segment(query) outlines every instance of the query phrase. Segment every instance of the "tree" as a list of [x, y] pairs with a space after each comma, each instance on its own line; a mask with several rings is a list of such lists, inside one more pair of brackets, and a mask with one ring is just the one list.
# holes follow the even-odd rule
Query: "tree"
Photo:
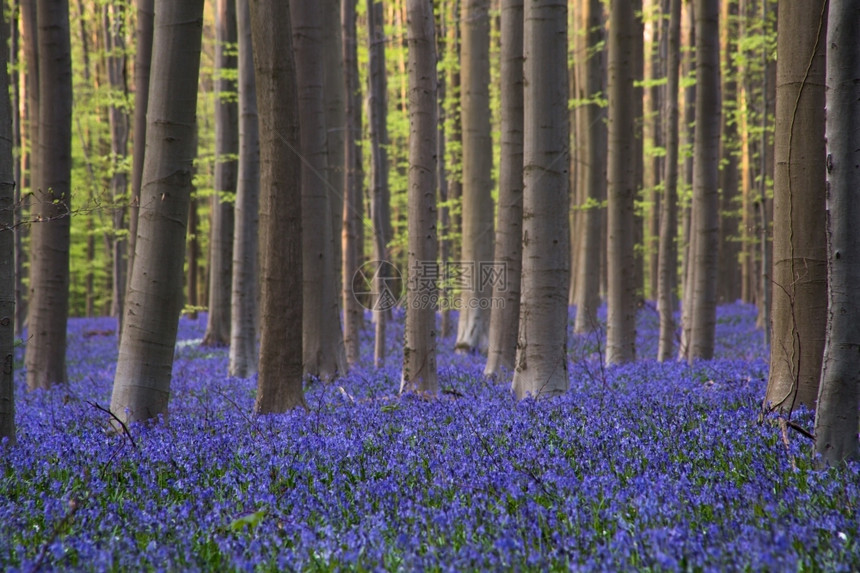
[[[0, 71], [0, 445], [5, 439], [9, 445], [15, 443], [14, 370], [15, 309], [15, 239], [13, 230], [15, 206], [15, 183], [13, 167], [13, 157], [12, 108], [9, 96], [10, 77], [5, 65]], [[9, 62], [9, 48], [8, 44], [10, 29], [4, 12], [0, 12], [0, 62]]]
[[338, 296], [333, 245], [331, 207], [327, 182], [327, 135], [323, 65], [320, 55], [323, 51], [320, 5], [314, 2], [292, 2], [290, 6], [299, 102], [302, 166], [301, 172], [303, 221], [302, 228], [304, 253], [303, 326], [304, 369], [306, 374], [325, 380], [332, 379], [346, 372], [346, 360], [338, 304]]
[[679, 133], [679, 80], [681, 0], [671, 0], [669, 14], [667, 61], [667, 79], [665, 103], [665, 135], [666, 149], [664, 173], [664, 195], [661, 207], [658, 267], [658, 312], [660, 319], [660, 329], [658, 349], [658, 360], [663, 361], [670, 359], [674, 351], [675, 324], [674, 313], [676, 306], [677, 268], [678, 259], [677, 246], [677, 225]]
[[167, 414], [171, 375], [179, 317], [182, 309], [182, 286], [186, 233], [192, 187], [193, 161], [196, 151], [196, 106], [203, 20], [203, 0], [180, 2], [157, 0], [153, 42], [152, 69], [147, 119], [147, 151], [143, 168], [139, 222], [135, 261], [127, 292], [125, 313], [110, 410], [123, 421], [141, 421]]
[[260, 128], [261, 202], [261, 332], [259, 369], [255, 410], [259, 413], [282, 412], [295, 407], [306, 407], [303, 391], [302, 338], [296, 334], [302, 332], [303, 284], [301, 158], [296, 152], [300, 145], [298, 89], [293, 51], [292, 28], [289, 3], [278, 0], [250, 0], [253, 46]]
[[[594, 329], [597, 325], [597, 312], [600, 301], [600, 269], [601, 249], [605, 244], [605, 208], [603, 204], [606, 198], [606, 155], [607, 135], [604, 109], [598, 101], [589, 101], [585, 111], [585, 122], [588, 127], [585, 153], [584, 178], [586, 201], [581, 221], [585, 228], [579, 243], [578, 265], [574, 272], [577, 283], [575, 303], [576, 309], [574, 332], [582, 334]], [[586, 45], [591, 47], [585, 66], [585, 97], [597, 99], [605, 92], [605, 61], [604, 50], [595, 48], [604, 42], [604, 27], [603, 6], [601, 0], [589, 0], [585, 3]]]
[[636, 282], [634, 249], [635, 239], [634, 203], [636, 194], [635, 161], [631, 160], [635, 151], [633, 106], [628, 99], [633, 90], [635, 44], [638, 27], [635, 20], [635, 10], [642, 3], [613, 0], [610, 5], [610, 14], [608, 52], [608, 202], [607, 211], [608, 237], [607, 258], [608, 276], [606, 362], [612, 364], [632, 361], [635, 357]]
[[569, 386], [567, 363], [567, 308], [569, 283], [568, 172], [569, 158], [567, 48], [567, 3], [563, 0], [527, 0], [525, 9], [524, 70], [524, 164], [522, 301], [520, 311], [519, 339], [512, 387], [518, 398], [555, 396], [565, 392]]
[[462, 208], [462, 261], [464, 276], [456, 345], [457, 351], [487, 351], [491, 287], [478, 273], [478, 267], [492, 262], [493, 250], [493, 204], [491, 192], [492, 146], [490, 123], [489, 85], [490, 81], [489, 46], [490, 35], [489, 0], [465, 0], [461, 19], [462, 33], [461, 60], [462, 179], [463, 183]]
[[496, 236], [494, 261], [504, 266], [500, 281], [493, 285], [493, 300], [504, 300], [503, 304], [493, 305], [490, 318], [488, 357], [484, 375], [494, 376], [501, 374], [503, 370], [513, 371], [516, 357], [520, 302], [520, 280], [522, 264], [523, 216], [523, 141], [524, 120], [523, 101], [523, 0], [503, 0], [501, 7], [501, 120], [502, 124], [498, 220]]
[[[341, 240], [343, 220], [345, 176], [345, 162], [346, 102], [347, 96], [343, 60], [343, 42], [341, 16], [341, 5], [344, 0], [324, 0], [321, 4], [323, 31], [323, 41], [325, 112], [325, 118], [327, 129], [327, 170], [328, 192], [330, 205], [335, 283], [339, 289], [341, 276], [337, 271], [342, 263], [342, 245]], [[340, 289], [335, 296], [340, 301]], [[343, 275], [344, 281], [348, 275]]]
[[236, 0], [216, 0], [215, 89], [215, 151], [214, 194], [211, 201], [211, 210], [209, 256], [209, 289], [207, 326], [203, 341], [204, 345], [224, 346], [230, 341], [231, 323], [232, 272], [234, 227], [235, 223], [234, 203], [236, 190], [239, 144], [238, 119], [238, 104], [236, 98], [236, 82], [230, 77], [237, 67], [236, 47], [237, 39], [237, 15]]
[[436, 269], [437, 242], [436, 183], [437, 109], [436, 95], [437, 82], [434, 15], [431, 0], [407, 0], [410, 138], [409, 143], [409, 186], [408, 191], [409, 217], [407, 302], [403, 368], [400, 391], [438, 393], [436, 361], [436, 306], [428, 303], [435, 293], [435, 272], [429, 277], [422, 276], [426, 265]]
[[239, 150], [233, 252], [231, 316], [230, 326], [229, 371], [231, 376], [248, 377], [257, 371], [258, 292], [259, 210], [260, 184], [260, 154], [259, 129], [249, 7], [248, 0], [237, 0], [238, 62]]
[[797, 403], [813, 409], [817, 398], [823, 353], [827, 312], [826, 272], [825, 157], [825, 86], [826, 2], [780, 3], [778, 15], [777, 80], [774, 147], [773, 252], [772, 333], [769, 376], [765, 402], [782, 413], [790, 412]]
[[25, 355], [28, 389], [47, 388], [56, 383], [65, 383], [66, 328], [68, 315], [71, 169], [71, 126], [72, 102], [69, 9], [67, 0], [39, 0], [37, 5], [39, 77], [39, 126], [38, 171], [35, 178], [32, 216], [37, 222], [32, 228], [29, 301], [28, 306], [28, 340]]
[[827, 231], [828, 307], [823, 366], [815, 422], [815, 453], [821, 456], [820, 463], [835, 465], [845, 460], [860, 458], [860, 446], [858, 442], [858, 409], [860, 405], [860, 263], [860, 230], [856, 224], [860, 219], [860, 205], [855, 198], [860, 185], [860, 109], [857, 104], [860, 99], [860, 44], [856, 41], [860, 34], [860, 0], [831, 0], [828, 13], [826, 63], [826, 109]]
[[692, 221], [691, 234], [695, 234], [694, 248], [690, 251], [693, 257], [689, 264], [694, 265], [693, 298], [690, 337], [689, 360], [712, 358], [714, 353], [719, 257], [719, 155], [721, 104], [720, 95], [719, 0], [697, 0], [695, 5], [696, 21], [696, 123], [694, 149], [694, 167]]

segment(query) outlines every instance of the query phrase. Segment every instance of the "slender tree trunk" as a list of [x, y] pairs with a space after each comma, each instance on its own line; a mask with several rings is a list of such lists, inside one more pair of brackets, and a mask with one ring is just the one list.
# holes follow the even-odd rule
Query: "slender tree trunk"
[[637, 286], [635, 272], [635, 227], [634, 204], [636, 193], [635, 162], [632, 158], [636, 148], [633, 135], [635, 131], [634, 107], [629, 98], [633, 92], [634, 64], [636, 33], [638, 29], [635, 19], [636, 2], [613, 0], [610, 7], [608, 54], [608, 100], [608, 240], [607, 255], [608, 277], [608, 311], [606, 353], [606, 361], [610, 364], [629, 362], [635, 359], [636, 313]]
[[69, 304], [69, 274], [71, 163], [71, 125], [72, 101], [69, 9], [67, 0], [54, 1], [40, 0], [37, 5], [40, 106], [39, 111], [39, 170], [35, 184], [33, 216], [37, 223], [32, 227], [28, 330], [28, 340], [25, 355], [28, 389], [47, 388], [54, 384], [66, 382], [65, 354], [66, 350], [66, 332]]
[[[13, 113], [9, 95], [10, 80], [8, 71], [5, 66], [0, 72], [0, 447], [14, 444], [16, 440], [14, 396], [15, 284], [15, 238], [13, 230], [15, 219], [15, 190], [13, 147]], [[8, 62], [10, 54], [9, 44], [10, 28], [4, 10], [0, 15], [0, 62]]]
[[820, 463], [834, 465], [846, 460], [857, 460], [860, 456], [858, 440], [858, 410], [860, 406], [860, 229], [857, 224], [860, 219], [860, 205], [855, 198], [860, 185], [860, 109], [857, 104], [860, 95], [860, 0], [831, 0], [828, 15], [826, 63], [826, 130], [828, 274], [828, 313], [822, 375], [819, 391], [815, 423], [815, 453], [821, 456]]
[[466, 0], [462, 14], [461, 87], [463, 195], [462, 200], [462, 253], [460, 262], [463, 281], [456, 347], [457, 351], [487, 351], [492, 286], [479, 277], [479, 267], [492, 262], [493, 250], [493, 203], [491, 193], [492, 145], [491, 141], [489, 87], [490, 79], [489, 46], [490, 33], [489, 0]]
[[[693, 258], [695, 237], [691, 230], [692, 224], [691, 201], [681, 201], [682, 233], [683, 248], [681, 278], [683, 286], [682, 291], [681, 318], [681, 337], [678, 358], [684, 360], [688, 359], [693, 299], [693, 273], [695, 266], [691, 264]], [[684, 91], [684, 107], [685, 143], [688, 152], [684, 162], [684, 194], [690, 197], [693, 185], [693, 151], [695, 136], [695, 117], [696, 83], [691, 81]], [[686, 78], [691, 79], [695, 77], [695, 55], [696, 43], [695, 8], [693, 0], [685, 2], [686, 12], [682, 12], [688, 40], [686, 54], [682, 61], [683, 73]]]
[[[765, 46], [762, 46], [762, 54], [765, 70], [762, 89], [764, 95], [761, 136], [761, 175], [757, 210], [759, 215], [758, 228], [760, 238], [761, 260], [761, 273], [759, 284], [757, 327], [765, 330], [765, 343], [769, 348], [772, 343], [772, 321], [773, 265], [773, 243], [772, 238], [773, 204], [768, 198], [768, 181], [775, 181], [775, 153], [768, 153], [770, 130], [768, 126], [768, 118], [772, 110], [775, 116], [776, 102], [776, 75], [777, 67]], [[762, 2], [762, 21], [768, 22], [768, 0]]]
[[256, 373], [258, 364], [257, 337], [259, 320], [258, 305], [259, 284], [258, 278], [260, 178], [260, 138], [257, 106], [249, 5], [248, 0], [237, 0], [239, 149], [232, 270], [231, 333], [229, 355], [229, 375], [240, 377], [249, 377]]
[[779, 9], [775, 143], [776, 167], [774, 189], [772, 338], [769, 377], [765, 403], [784, 413], [790, 413], [797, 403], [813, 409], [818, 396], [827, 316], [826, 263], [825, 158], [825, 91], [826, 2], [784, 3]]
[[[607, 144], [606, 115], [602, 106], [592, 101], [586, 109], [587, 136], [585, 162], [586, 176], [585, 180], [586, 206], [582, 220], [585, 227], [579, 247], [579, 263], [574, 272], [579, 285], [576, 289], [576, 314], [573, 332], [581, 334], [592, 331], [598, 327], [597, 312], [600, 302], [600, 265], [601, 251], [604, 245], [606, 211], [603, 205], [606, 198], [606, 160]], [[605, 91], [605, 53], [601, 50], [592, 52], [587, 61], [586, 85], [585, 90], [587, 98], [597, 97]], [[587, 0], [585, 21], [587, 22], [586, 43], [593, 50], [604, 42], [604, 27], [603, 6], [601, 0]]]
[[674, 312], [677, 306], [677, 231], [678, 223], [677, 208], [678, 198], [677, 189], [679, 165], [679, 84], [681, 0], [670, 0], [667, 46], [667, 81], [665, 99], [665, 133], [664, 140], [666, 144], [664, 194], [661, 206], [659, 245], [659, 263], [657, 304], [660, 321], [660, 329], [658, 349], [658, 360], [663, 361], [668, 360], [673, 356], [676, 325], [674, 317]]
[[223, 346], [229, 344], [231, 328], [232, 270], [235, 217], [234, 209], [237, 180], [239, 146], [237, 88], [231, 74], [237, 69], [236, 45], [237, 41], [236, 0], [216, 0], [215, 91], [215, 148], [214, 191], [211, 202], [209, 257], [209, 288], [207, 325], [202, 344], [210, 346]]
[[431, 302], [436, 295], [435, 272], [427, 280], [423, 273], [424, 267], [437, 268], [436, 158], [437, 144], [437, 82], [434, 15], [431, 0], [407, 0], [407, 25], [410, 117], [408, 202], [409, 206], [409, 229], [407, 299], [403, 367], [400, 391], [437, 393], [439, 389], [436, 365], [436, 308]]
[[[11, 24], [10, 70], [18, 70], [16, 80], [12, 82], [12, 115], [14, 138], [14, 147], [19, 150], [15, 166], [14, 212], [15, 294], [15, 307], [14, 326], [16, 335], [22, 335], [25, 323], [26, 311], [25, 261], [27, 256], [25, 251], [24, 240], [28, 227], [24, 223], [27, 207], [24, 190], [30, 187], [29, 163], [33, 153], [28, 149], [31, 136], [23, 127], [29, 123], [29, 93], [27, 85], [30, 75], [20, 64], [21, 58], [26, 59], [26, 50], [27, 42], [22, 40], [25, 23], [23, 16], [24, 5], [29, 3], [25, 0], [17, 5]], [[19, 30], [19, 16], [21, 21]], [[23, 52], [19, 58], [19, 51]]]
[[110, 410], [124, 422], [140, 421], [166, 416], [178, 321], [182, 308], [182, 284], [186, 228], [191, 202], [193, 162], [196, 152], [196, 107], [203, 21], [203, 0], [180, 2], [157, 0], [152, 59], [153, 68], [148, 110], [147, 138], [149, 143], [143, 171], [139, 234], [136, 246], [136, 260], [130, 280]]
[[[186, 303], [189, 308], [188, 317], [193, 320], [197, 319], [199, 315], [198, 311], [199, 305], [198, 295], [199, 291], [198, 281], [199, 271], [200, 243], [198, 238], [199, 228], [199, 214], [196, 193], [196, 189], [192, 187], [191, 192], [188, 224], [188, 228], [187, 283]], [[197, 155], [197, 145], [195, 142], [195, 158]], [[195, 133], [195, 140], [197, 136]]]
[[648, 116], [652, 139], [652, 150], [649, 154], [650, 161], [649, 178], [646, 187], [649, 193], [648, 242], [646, 251], [648, 259], [647, 295], [656, 300], [659, 287], [659, 242], [662, 201], [661, 189], [665, 174], [663, 170], [665, 162], [656, 149], [665, 149], [663, 119], [662, 115], [664, 94], [664, 87], [660, 82], [666, 75], [666, 57], [668, 0], [654, 0], [651, 8], [653, 12], [651, 19], [652, 38], [650, 48], [650, 71], [651, 85], [648, 91]]
[[568, 389], [567, 340], [569, 262], [568, 241], [569, 174], [565, 171], [570, 150], [568, 117], [567, 34], [567, 5], [565, 0], [544, 1], [528, 0], [525, 8], [524, 69], [524, 172], [522, 298], [516, 366], [512, 386], [517, 397], [550, 397], [564, 393]]
[[305, 373], [323, 380], [333, 379], [346, 372], [346, 360], [338, 304], [338, 294], [333, 253], [330, 195], [326, 177], [328, 167], [326, 130], [324, 76], [320, 58], [323, 48], [320, 5], [314, 3], [294, 2], [290, 5], [293, 28], [296, 72], [299, 88], [299, 108], [301, 125], [302, 193], [304, 263], [303, 314], [303, 354]]
[[500, 376], [505, 370], [513, 372], [516, 356], [519, 325], [523, 236], [523, 135], [524, 131], [523, 52], [524, 17], [523, 0], [503, 0], [501, 8], [501, 144], [498, 221], [496, 232], [494, 261], [504, 266], [501, 279], [493, 288], [493, 300], [504, 300], [500, 305], [493, 305], [490, 318], [488, 358], [484, 373], [489, 376]]

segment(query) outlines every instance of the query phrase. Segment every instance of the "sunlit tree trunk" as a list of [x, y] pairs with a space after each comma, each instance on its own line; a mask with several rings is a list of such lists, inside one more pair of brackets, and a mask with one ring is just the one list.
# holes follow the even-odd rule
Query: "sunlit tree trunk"
[[[680, 201], [681, 213], [681, 275], [682, 291], [680, 340], [678, 358], [684, 361], [688, 359], [693, 299], [693, 273], [695, 266], [691, 264], [693, 257], [695, 236], [691, 231], [692, 226], [691, 201]], [[695, 82], [689, 82], [684, 91], [684, 110], [683, 119], [685, 143], [688, 152], [683, 164], [683, 190], [686, 196], [690, 197], [693, 184], [693, 150], [695, 137], [695, 111], [696, 89]], [[682, 24], [686, 32], [687, 39], [684, 56], [682, 60], [682, 72], [684, 77], [690, 79], [695, 78], [695, 50], [696, 46], [695, 17], [695, 6], [692, 0], [687, 0], [682, 10]]]
[[[8, 70], [4, 67], [0, 72], [0, 446], [5, 439], [8, 446], [16, 442], [15, 421], [14, 390], [15, 288], [15, 239], [13, 230], [15, 206], [15, 190], [13, 147], [13, 111], [9, 96], [10, 80]], [[0, 13], [0, 62], [9, 62], [9, 42], [10, 30], [5, 11]]]
[[777, 100], [775, 132], [775, 170], [773, 211], [773, 271], [772, 332], [769, 377], [765, 403], [783, 412], [790, 412], [794, 406], [802, 404], [813, 409], [818, 396], [827, 314], [826, 266], [825, 161], [825, 89], [826, 2], [791, 2], [780, 5], [778, 17]]
[[303, 390], [302, 340], [303, 280], [301, 157], [295, 152], [300, 146], [298, 93], [289, 4], [279, 0], [250, 0], [252, 33], [260, 132], [261, 244], [261, 336], [259, 369], [255, 410], [259, 413], [275, 413], [298, 407], [306, 407]]
[[465, 0], [461, 20], [462, 32], [461, 65], [462, 166], [463, 172], [461, 269], [464, 273], [461, 295], [462, 303], [460, 310], [456, 347], [458, 351], [487, 351], [490, 312], [489, 303], [493, 288], [480, 277], [479, 266], [493, 262], [493, 203], [491, 193], [492, 146], [490, 126], [489, 84], [490, 80], [489, 45], [490, 35], [489, 0]]
[[561, 394], [568, 389], [567, 341], [569, 262], [568, 194], [569, 190], [568, 157], [569, 151], [567, 48], [567, 5], [565, 0], [527, 0], [525, 4], [524, 62], [524, 167], [522, 299], [516, 365], [512, 386], [517, 397], [549, 397]]
[[148, 147], [143, 172], [139, 232], [136, 257], [127, 293], [125, 315], [110, 410], [123, 421], [139, 421], [167, 415], [167, 410], [178, 321], [182, 307], [182, 289], [186, 231], [192, 187], [193, 161], [196, 151], [196, 107], [203, 21], [203, 0], [183, 2], [157, 0], [147, 130]]
[[739, 154], [737, 68], [734, 62], [737, 56], [738, 14], [737, 0], [723, 0], [721, 8], [720, 50], [722, 62], [722, 117], [720, 129], [719, 173], [718, 177], [720, 197], [718, 284], [717, 300], [726, 303], [734, 302], [740, 298], [741, 282], [739, 258], [740, 236], [740, 207], [738, 190], [740, 179], [738, 158]]
[[606, 362], [612, 364], [632, 361], [635, 357], [636, 313], [637, 286], [635, 272], [635, 228], [634, 205], [636, 194], [635, 164], [634, 155], [636, 147], [634, 139], [635, 126], [634, 106], [630, 99], [633, 92], [634, 65], [636, 34], [639, 29], [635, 19], [636, 2], [613, 0], [610, 5], [608, 53], [608, 222], [607, 264], [608, 268], [608, 309], [606, 351]]
[[680, 41], [681, 0], [670, 0], [666, 71], [667, 77], [665, 100], [665, 134], [664, 139], [666, 146], [664, 187], [660, 221], [659, 245], [657, 306], [660, 320], [658, 351], [658, 361], [670, 360], [674, 352], [676, 324], [674, 317], [674, 312], [677, 306], [677, 232], [678, 222], [677, 209], [678, 197], [677, 190], [679, 166], [679, 87]]
[[821, 462], [834, 465], [845, 460], [860, 458], [860, 446], [858, 442], [858, 410], [860, 406], [860, 227], [860, 202], [856, 201], [860, 180], [860, 88], [860, 0], [831, 0], [828, 15], [826, 63], [826, 114], [827, 218], [828, 308], [825, 346], [815, 423], [815, 453], [821, 455]]
[[209, 258], [209, 287], [207, 323], [203, 341], [204, 345], [221, 346], [230, 342], [231, 315], [233, 245], [235, 218], [234, 207], [236, 190], [239, 146], [237, 88], [232, 75], [237, 67], [236, 46], [237, 39], [236, 0], [217, 0], [215, 7], [215, 140], [214, 193], [211, 199]]
[[[576, 314], [573, 332], [580, 334], [598, 329], [597, 312], [600, 302], [600, 266], [601, 252], [605, 246], [605, 230], [606, 210], [604, 204], [606, 197], [606, 166], [607, 136], [606, 115], [602, 106], [594, 102], [587, 104], [585, 118], [588, 127], [584, 169], [586, 170], [585, 181], [586, 207], [581, 220], [585, 227], [579, 246], [578, 266], [573, 271], [579, 285], [576, 289]], [[586, 96], [590, 98], [605, 94], [605, 51], [596, 49], [605, 40], [603, 6], [601, 0], [587, 0], [585, 20], [587, 24], [586, 44], [592, 50], [586, 64], [585, 87]]]
[[338, 295], [333, 248], [331, 207], [326, 175], [328, 169], [324, 77], [321, 55], [323, 51], [321, 13], [319, 4], [306, 2], [294, 2], [290, 4], [297, 79], [301, 128], [303, 240], [304, 250], [303, 328], [304, 368], [306, 374], [325, 380], [333, 379], [346, 372], [346, 360], [338, 304]]
[[69, 297], [70, 202], [71, 183], [71, 126], [72, 100], [69, 8], [67, 0], [38, 0], [37, 5], [39, 75], [40, 81], [38, 171], [35, 175], [32, 215], [36, 222], [32, 227], [30, 281], [28, 311], [28, 336], [25, 357], [28, 389], [45, 388], [66, 381], [65, 352]]
[[260, 165], [259, 129], [249, 7], [248, 0], [237, 0], [238, 64], [239, 149], [232, 270], [231, 331], [229, 354], [229, 374], [238, 377], [248, 377], [256, 373], [258, 360], [257, 337], [259, 320], [258, 305], [259, 284], [258, 280]]
[[343, 48], [341, 16], [341, 5], [344, 0], [322, 0], [321, 5], [323, 36], [325, 112], [327, 139], [327, 179], [331, 218], [333, 259], [335, 263], [335, 279], [339, 307], [342, 281], [348, 280], [346, 276], [341, 277], [342, 247], [341, 241], [343, 220], [345, 174], [344, 143], [346, 128], [346, 101], [347, 94], [344, 73]]
[[403, 366], [400, 391], [436, 393], [439, 389], [436, 365], [436, 306], [428, 303], [436, 293], [434, 272], [425, 282], [425, 266], [435, 269], [437, 253], [437, 214], [436, 210], [437, 82], [434, 15], [431, 0], [407, 0], [407, 24], [410, 118], [408, 199], [409, 217], [407, 300]]
[[523, 90], [523, 32], [524, 28], [523, 0], [503, 0], [501, 7], [501, 144], [498, 221], [496, 232], [494, 261], [504, 266], [500, 279], [493, 287], [493, 300], [504, 301], [491, 309], [488, 356], [484, 374], [491, 376], [500, 375], [504, 370], [513, 371], [516, 355], [520, 305], [523, 229], [523, 134], [524, 127]]

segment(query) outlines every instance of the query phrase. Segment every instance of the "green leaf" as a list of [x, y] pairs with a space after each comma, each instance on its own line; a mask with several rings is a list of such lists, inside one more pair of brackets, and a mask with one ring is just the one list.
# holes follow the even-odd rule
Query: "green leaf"
[[236, 518], [231, 522], [229, 527], [231, 531], [238, 532], [245, 528], [252, 529], [259, 524], [265, 515], [266, 509], [264, 508], [249, 514], [245, 514]]

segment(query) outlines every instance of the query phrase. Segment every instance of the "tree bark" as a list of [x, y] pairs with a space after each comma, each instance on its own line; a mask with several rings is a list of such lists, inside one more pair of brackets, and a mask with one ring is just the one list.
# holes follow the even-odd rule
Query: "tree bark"
[[249, 377], [256, 373], [258, 360], [257, 339], [259, 320], [258, 304], [259, 284], [258, 277], [260, 178], [260, 136], [252, 45], [249, 0], [237, 0], [238, 68], [239, 148], [232, 269], [231, 331], [228, 368], [230, 376]]
[[28, 340], [25, 355], [28, 389], [47, 388], [56, 383], [66, 383], [65, 353], [66, 349], [66, 332], [69, 304], [69, 277], [72, 95], [69, 8], [67, 0], [39, 0], [37, 5], [39, 77], [39, 127], [38, 170], [36, 174], [32, 216], [38, 222], [32, 226], [28, 329]]
[[[8, 71], [5, 66], [0, 72], [0, 447], [13, 445], [16, 440], [15, 421], [14, 388], [15, 290], [15, 238], [13, 230], [16, 209], [13, 149], [13, 111], [9, 95], [10, 80]], [[9, 62], [9, 44], [10, 29], [5, 12], [0, 12], [0, 62]]]
[[814, 409], [818, 395], [827, 315], [825, 182], [825, 92], [826, 1], [818, 2], [786, 3], [780, 6], [778, 17], [777, 101], [775, 132], [775, 171], [773, 210], [773, 267], [772, 336], [769, 377], [765, 403], [784, 413], [791, 412], [795, 405], [802, 404]]
[[302, 339], [297, 333], [302, 332], [303, 296], [303, 268], [301, 158], [296, 152], [300, 145], [299, 95], [293, 51], [293, 38], [289, 4], [280, 0], [250, 0], [250, 8], [260, 132], [261, 200], [261, 328], [260, 357], [255, 411], [262, 414], [281, 412], [297, 407], [306, 407], [303, 390]]
[[496, 232], [494, 261], [503, 265], [501, 280], [493, 285], [493, 300], [504, 301], [492, 307], [490, 319], [488, 356], [484, 374], [490, 376], [499, 376], [505, 371], [513, 371], [516, 358], [520, 308], [523, 228], [523, 175], [524, 89], [523, 70], [524, 0], [503, 0], [501, 6], [501, 143], [498, 221]]
[[166, 416], [178, 321], [182, 307], [182, 287], [186, 226], [189, 216], [194, 157], [196, 152], [196, 107], [203, 21], [203, 0], [180, 2], [157, 0], [152, 60], [153, 68], [148, 109], [147, 139], [149, 143], [143, 170], [139, 234], [136, 246], [136, 260], [130, 280], [110, 410], [125, 423]]
[[815, 450], [821, 465], [836, 465], [846, 460], [857, 460], [860, 456], [858, 440], [858, 409], [860, 405], [860, 229], [857, 224], [860, 219], [860, 205], [855, 198], [860, 185], [860, 109], [857, 104], [860, 99], [860, 25], [860, 0], [831, 0], [828, 15], [826, 60], [826, 119], [828, 307], [823, 367], [815, 418]]

